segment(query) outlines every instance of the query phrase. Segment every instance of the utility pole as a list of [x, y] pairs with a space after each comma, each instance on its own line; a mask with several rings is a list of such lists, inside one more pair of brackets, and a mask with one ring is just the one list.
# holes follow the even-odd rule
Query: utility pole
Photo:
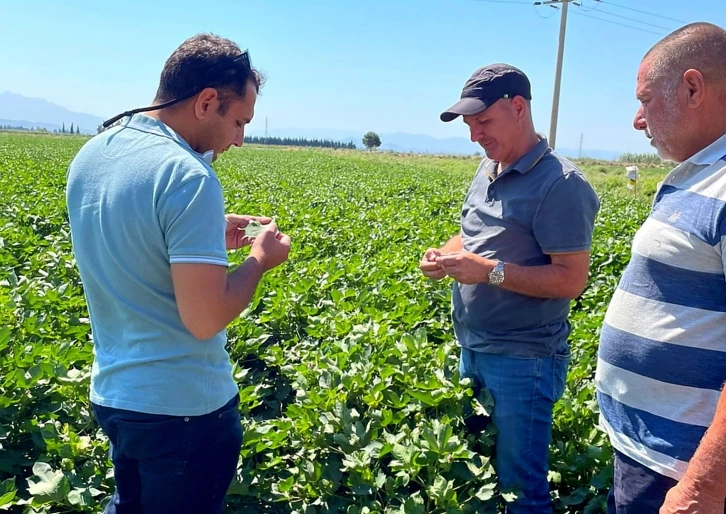
[[583, 143], [584, 135], [585, 134], [581, 133], [579, 151], [579, 159], [581, 160], [583, 157]]
[[269, 138], [268, 137], [268, 119], [266, 116], [265, 123], [265, 139]]
[[559, 104], [561, 81], [562, 67], [566, 29], [567, 20], [568, 4], [575, 0], [549, 0], [541, 2], [536, 2], [536, 4], [547, 5], [562, 4], [557, 59], [555, 81], [549, 137], [549, 144], [551, 148], [555, 149]]

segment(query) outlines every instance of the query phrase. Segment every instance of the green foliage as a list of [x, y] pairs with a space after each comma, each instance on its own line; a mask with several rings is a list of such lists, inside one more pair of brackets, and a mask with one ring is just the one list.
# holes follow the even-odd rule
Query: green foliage
[[371, 150], [380, 146], [381, 142], [380, 138], [377, 133], [370, 131], [363, 135], [362, 141], [364, 146], [369, 150]]
[[619, 162], [626, 164], [645, 165], [656, 166], [664, 164], [664, 161], [655, 153], [625, 153], [619, 156]]
[[326, 139], [312, 139], [289, 137], [257, 136], [244, 136], [244, 144], [256, 144], [267, 145], [288, 146], [311, 147], [341, 149], [356, 149], [356, 145], [352, 142], [343, 142]]
[[254, 220], [249, 222], [244, 232], [246, 237], [251, 238], [257, 237], [260, 233], [264, 231], [264, 226], [259, 222]]
[[[291, 260], [266, 275], [249, 307], [227, 330], [245, 432], [239, 467], [228, 496], [228, 512], [315, 513], [498, 513], [515, 492], [497, 490], [491, 455], [494, 426], [476, 433], [467, 428], [468, 419], [491, 412], [492, 402], [486, 391], [477, 394], [457, 373], [458, 354], [449, 318], [450, 283], [423, 279], [416, 265], [425, 248], [440, 244], [457, 231], [460, 207], [477, 161], [409, 159], [351, 152], [257, 148], [230, 150], [214, 165], [224, 185], [229, 212], [271, 216], [292, 241]], [[0, 473], [0, 510], [17, 513], [98, 512], [113, 488], [106, 440], [89, 412], [88, 393], [92, 349], [87, 309], [72, 253], [64, 197], [65, 170], [84, 139], [0, 134]], [[605, 309], [628, 257], [631, 237], [648, 210], [646, 201], [606, 193], [596, 229], [590, 287], [573, 305], [573, 359], [566, 393], [555, 412], [550, 479], [557, 513], [601, 512], [610, 477], [610, 451], [605, 437], [595, 427], [597, 416], [593, 382], [597, 340]], [[231, 261], [239, 265], [249, 250], [233, 251]]]

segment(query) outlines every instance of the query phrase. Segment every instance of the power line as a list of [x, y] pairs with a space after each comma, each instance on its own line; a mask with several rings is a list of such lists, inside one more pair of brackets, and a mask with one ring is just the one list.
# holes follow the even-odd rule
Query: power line
[[666, 35], [661, 32], [657, 32], [629, 25], [624, 24], [617, 22], [598, 17], [583, 13], [577, 12], [576, 10], [572, 13], [582, 16], [590, 18], [620, 26], [629, 28], [643, 32], [649, 33], [661, 36]]
[[673, 30], [671, 28], [662, 26], [639, 20], [625, 16], [601, 10], [600, 13], [619, 18], [649, 26], [669, 31]]
[[549, 15], [542, 15], [537, 8], [537, 5], [533, 4], [535, 11], [540, 18], [544, 19], [548, 19], [555, 15], [559, 9], [558, 7], [552, 6], [553, 10], [551, 14]]
[[612, 2], [608, 0], [594, 0], [600, 3], [632, 11], [660, 18], [681, 23], [686, 23], [685, 21], [645, 11], [617, 4]]
[[584, 0], [580, 0], [577, 5], [585, 12], [594, 12], [599, 10], [599, 9], [602, 4], [600, 0], [594, 0], [592, 1], [596, 3], [594, 7], [587, 7]]

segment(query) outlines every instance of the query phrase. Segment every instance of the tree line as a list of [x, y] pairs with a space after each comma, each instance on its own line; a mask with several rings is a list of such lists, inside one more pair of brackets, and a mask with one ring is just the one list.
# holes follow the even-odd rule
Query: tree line
[[290, 146], [323, 147], [337, 149], [356, 149], [356, 145], [352, 142], [343, 142], [325, 139], [314, 139], [283, 137], [269, 137], [245, 136], [244, 141], [245, 144], [275, 145]]
[[[250, 144], [290, 146], [315, 147], [338, 149], [356, 149], [356, 144], [352, 142], [344, 142], [327, 139], [312, 139], [288, 137], [277, 137], [245, 136], [244, 143]], [[381, 145], [380, 137], [374, 132], [370, 131], [364, 135], [362, 141], [364, 146], [369, 150], [373, 150]], [[0, 125], [0, 130], [11, 130], [50, 133], [49, 129], [38, 127], [31, 127], [15, 126], [8, 124]], [[69, 130], [63, 122], [61, 129], [54, 129], [52, 133], [57, 134], [81, 134], [80, 127], [71, 123]], [[106, 129], [100, 124], [97, 128], [98, 133], [102, 132]]]
[[54, 133], [69, 134], [80, 134], [80, 130], [79, 126], [76, 126], [74, 132], [74, 125], [72, 122], [69, 130], [66, 130], [66, 127], [64, 122], [61, 129], [56, 129], [55, 128]]
[[[47, 129], [42, 127], [27, 127], [16, 125], [4, 124], [0, 126], [0, 130], [25, 131], [31, 132], [50, 133], [52, 132]], [[57, 134], [74, 134], [81, 135], [80, 128], [81, 127], [75, 126], [72, 122], [69, 129], [66, 129], [64, 122], [61, 129], [54, 129], [52, 133]]]
[[619, 156], [619, 163], [630, 164], [653, 165], [658, 165], [663, 164], [664, 161], [655, 153], [625, 153]]

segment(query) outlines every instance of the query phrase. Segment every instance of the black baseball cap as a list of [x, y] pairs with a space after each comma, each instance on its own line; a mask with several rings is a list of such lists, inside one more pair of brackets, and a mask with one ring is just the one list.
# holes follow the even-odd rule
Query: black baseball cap
[[459, 101], [440, 115], [440, 119], [445, 122], [451, 121], [462, 115], [471, 115], [481, 113], [501, 98], [512, 98], [517, 95], [531, 101], [531, 86], [528, 78], [522, 71], [515, 67], [504, 63], [496, 63], [481, 68], [474, 72], [464, 85]]

